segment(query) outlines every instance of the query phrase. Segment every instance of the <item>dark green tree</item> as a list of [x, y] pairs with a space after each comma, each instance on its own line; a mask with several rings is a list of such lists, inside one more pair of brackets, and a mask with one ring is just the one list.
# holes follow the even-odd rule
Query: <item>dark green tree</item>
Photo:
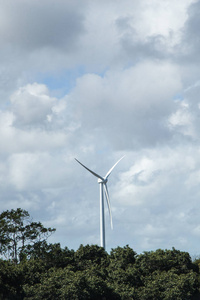
[[100, 271], [103, 267], [104, 271], [108, 264], [108, 255], [104, 248], [100, 247], [96, 245], [85, 245], [87, 246], [80, 245], [79, 249], [75, 252], [75, 261], [77, 269], [80, 270], [88, 269], [91, 267], [92, 267], [96, 266]]
[[141, 283], [139, 270], [135, 267], [135, 263], [137, 258], [137, 253], [127, 245], [124, 247], [119, 247], [112, 249], [109, 258], [108, 274], [107, 281], [109, 286], [115, 290], [116, 294], [120, 295], [120, 299], [135, 299], [136, 291], [137, 288]]
[[186, 300], [194, 299], [194, 297], [198, 292], [198, 267], [194, 264], [193, 264], [189, 253], [180, 251], [174, 248], [171, 250], [163, 250], [159, 249], [155, 251], [145, 252], [137, 257], [135, 266], [139, 270], [140, 274], [141, 284], [137, 291], [137, 299], [152, 300], [174, 300], [172, 299], [181, 300]]
[[61, 248], [60, 243], [50, 244], [47, 243], [46, 240], [42, 240], [44, 241], [36, 242], [32, 245], [28, 245], [26, 248], [25, 252], [24, 252], [29, 259], [41, 260], [47, 270], [52, 267], [60, 268], [63, 268], [69, 265], [72, 267], [75, 266], [74, 257], [74, 250], [69, 250], [66, 246], [65, 249]]
[[23, 299], [23, 295], [24, 295], [22, 286], [23, 284], [23, 269], [21, 265], [19, 264], [14, 264], [10, 261], [2, 260], [0, 260], [0, 299], [3, 300], [19, 300]]
[[160, 271], [168, 271], [172, 269], [178, 274], [191, 272], [189, 271], [193, 270], [197, 272], [198, 272], [198, 267], [193, 263], [192, 262], [191, 258], [188, 252], [183, 252], [174, 248], [171, 249], [173, 250], [165, 250], [159, 249], [155, 251], [145, 252], [137, 257], [137, 267], [140, 268], [141, 272], [143, 276], [147, 276], [155, 271], [159, 270]]
[[113, 269], [121, 269], [126, 270], [128, 266], [132, 266], [135, 262], [136, 260], [136, 255], [137, 255], [135, 251], [127, 245], [124, 247], [118, 247], [114, 249], [111, 250], [110, 257], [110, 265], [111, 265]]
[[25, 299], [36, 300], [44, 300], [42, 299], [51, 300], [63, 299], [79, 300], [94, 300], [92, 299], [100, 300], [104, 299], [111, 300], [116, 300], [120, 299], [118, 295], [110, 288], [107, 285], [105, 281], [102, 277], [97, 274], [96, 270], [88, 269], [89, 270], [75, 271], [75, 272], [68, 268], [61, 269], [51, 268], [49, 271], [42, 275], [41, 282], [32, 286], [28, 285], [24, 286], [25, 295], [26, 295]]
[[137, 299], [150, 300], [175, 300], [173, 299], [180, 300], [192, 300], [198, 292], [198, 276], [195, 272], [191, 271], [187, 273], [177, 274], [173, 269], [168, 271], [156, 271], [149, 275], [144, 278], [144, 285], [137, 290]]
[[32, 245], [48, 238], [55, 230], [54, 228], [46, 228], [39, 222], [32, 222], [29, 214], [27, 211], [20, 208], [17, 208], [15, 211], [14, 209], [5, 211], [0, 214], [0, 253], [7, 259], [11, 259], [16, 262], [23, 258], [23, 255], [28, 245]]

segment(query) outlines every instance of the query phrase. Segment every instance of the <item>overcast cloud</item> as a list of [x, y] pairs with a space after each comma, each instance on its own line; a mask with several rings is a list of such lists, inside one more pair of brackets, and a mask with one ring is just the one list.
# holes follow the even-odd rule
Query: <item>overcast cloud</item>
[[112, 165], [122, 156], [126, 155], [113, 172], [109, 179], [109, 189], [113, 214], [114, 231], [110, 230], [108, 214], [106, 210], [106, 237], [107, 249], [128, 244], [138, 253], [159, 248], [175, 248], [187, 251], [192, 255], [199, 255], [200, 235], [200, 109], [199, 27], [200, 1], [191, 0], [167, 1], [161, 0], [123, 1], [76, 1], [0, 0], [0, 153], [0, 173], [1, 211], [19, 207], [28, 210], [35, 220], [41, 221], [45, 226], [56, 227], [57, 231], [51, 238], [50, 242], [61, 242], [62, 246], [77, 249], [80, 244], [99, 244], [99, 187], [94, 177], [74, 161], [74, 156], [103, 177]]

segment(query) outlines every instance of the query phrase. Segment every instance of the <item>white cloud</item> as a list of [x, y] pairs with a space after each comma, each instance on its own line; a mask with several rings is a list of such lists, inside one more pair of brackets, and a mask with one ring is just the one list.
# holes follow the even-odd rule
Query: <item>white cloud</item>
[[68, 171], [63, 162], [63, 158], [54, 158], [48, 153], [43, 152], [41, 153], [34, 152], [36, 153], [25, 153], [15, 154], [10, 157], [8, 161], [8, 165], [9, 179], [12, 185], [18, 190], [38, 190], [38, 188], [42, 189], [55, 188], [62, 187], [64, 182], [68, 177]]
[[196, 137], [196, 134], [194, 126], [194, 117], [192, 113], [191, 113], [187, 104], [184, 101], [180, 103], [180, 108], [169, 117], [169, 126], [173, 131], [175, 128], [175, 131], [179, 132], [184, 135], [194, 138]]
[[[75, 156], [102, 176], [125, 152], [126, 156], [113, 172], [109, 179], [109, 189], [113, 210], [114, 232], [109, 229], [107, 212], [106, 216], [108, 249], [115, 246], [129, 244], [137, 251], [176, 247], [194, 253], [199, 250], [196, 239], [199, 234], [199, 184], [200, 180], [199, 137], [199, 45], [195, 35], [198, 30], [197, 14], [200, 1], [139, 1], [87, 1], [83, 2], [59, 0], [56, 4], [52, 1], [17, 1], [9, 0], [1, 3], [0, 34], [1, 47], [0, 54], [1, 67], [0, 74], [1, 109], [0, 114], [0, 188], [2, 197], [1, 208], [6, 209], [21, 207], [29, 210], [31, 215], [49, 226], [56, 227], [58, 231], [51, 240], [75, 249], [82, 243], [99, 243], [99, 194], [97, 181], [74, 161]], [[52, 81], [61, 79], [58, 88]]]
[[1, 0], [0, 38], [3, 43], [7, 45], [14, 45], [14, 47], [18, 47], [22, 50], [34, 51], [36, 49], [46, 47], [64, 47], [65, 51], [71, 50], [74, 46], [77, 37], [83, 30], [82, 21], [83, 23], [83, 17], [80, 10], [77, 9], [77, 3], [79, 8], [84, 7], [77, 1], [66, 1], [60, 0], [55, 3], [54, 1], [40, 1], [36, 0], [33, 2], [28, 2], [21, 0], [17, 2], [12, 0], [8, 0], [6, 3]]
[[29, 125], [33, 124], [34, 125], [38, 123], [43, 123], [48, 120], [47, 116], [52, 113], [52, 108], [57, 99], [48, 96], [47, 86], [35, 83], [33, 84], [29, 84], [26, 86], [21, 88], [11, 96], [12, 111], [13, 111], [15, 118], [14, 122], [18, 125]]
[[82, 127], [88, 130], [96, 128], [100, 128], [104, 130], [104, 134], [108, 140], [111, 140], [116, 149], [121, 149], [134, 146], [135, 147], [154, 144], [163, 139], [168, 139], [168, 129], [165, 123], [169, 115], [173, 110], [175, 105], [173, 101], [173, 97], [181, 88], [180, 74], [178, 68], [168, 63], [159, 63], [145, 62], [124, 70], [112, 71], [108, 71], [103, 77], [93, 74], [86, 75], [78, 79], [76, 88], [71, 96], [77, 100], [76, 112], [82, 123]]
[[[181, 146], [173, 149], [169, 147], [160, 147], [155, 149], [149, 150], [137, 155], [135, 158], [136, 162], [132, 165], [128, 171], [122, 173], [118, 184], [120, 188], [115, 187], [115, 196], [119, 201], [124, 203], [127, 205], [140, 205], [144, 203], [150, 205], [149, 200], [157, 202], [158, 198], [168, 190], [176, 194], [180, 192], [177, 189], [183, 185], [186, 191], [189, 186], [185, 186], [187, 181], [191, 175], [197, 169], [198, 171], [200, 166], [199, 155], [199, 147], [190, 148]], [[159, 201], [164, 204], [166, 199], [163, 195]], [[129, 191], [129, 197], [127, 197], [127, 190]], [[176, 199], [177, 205], [179, 204], [178, 199]], [[171, 203], [171, 200], [167, 203]]]

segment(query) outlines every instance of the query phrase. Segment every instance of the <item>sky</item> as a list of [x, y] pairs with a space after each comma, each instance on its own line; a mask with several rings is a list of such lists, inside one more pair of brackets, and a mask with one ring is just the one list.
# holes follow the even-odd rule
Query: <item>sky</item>
[[73, 159], [76, 158], [103, 177], [120, 157], [125, 156], [116, 167], [109, 178], [108, 185], [111, 203], [114, 229], [111, 231], [107, 206], [105, 211], [106, 227], [106, 250], [129, 244], [137, 253], [150, 250], [175, 248], [183, 251], [187, 251], [193, 256], [200, 256], [200, 40], [199, 36], [200, 22], [200, 1], [194, 0], [126, 0], [122, 1], [116, 0], [42, 0], [0, 0], [0, 193], [1, 211], [19, 208], [27, 210], [35, 221], [41, 221], [44, 226], [56, 228], [56, 233], [49, 238], [49, 242], [76, 250], [82, 244], [99, 244], [99, 187], [96, 179]]

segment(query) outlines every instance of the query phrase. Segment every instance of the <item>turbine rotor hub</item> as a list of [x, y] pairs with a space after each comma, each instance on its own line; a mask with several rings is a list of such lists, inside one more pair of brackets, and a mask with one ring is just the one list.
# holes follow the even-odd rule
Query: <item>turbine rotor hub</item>
[[105, 183], [103, 184], [107, 183], [108, 180], [106, 179], [103, 180], [99, 178], [98, 181], [99, 185], [101, 183]]

